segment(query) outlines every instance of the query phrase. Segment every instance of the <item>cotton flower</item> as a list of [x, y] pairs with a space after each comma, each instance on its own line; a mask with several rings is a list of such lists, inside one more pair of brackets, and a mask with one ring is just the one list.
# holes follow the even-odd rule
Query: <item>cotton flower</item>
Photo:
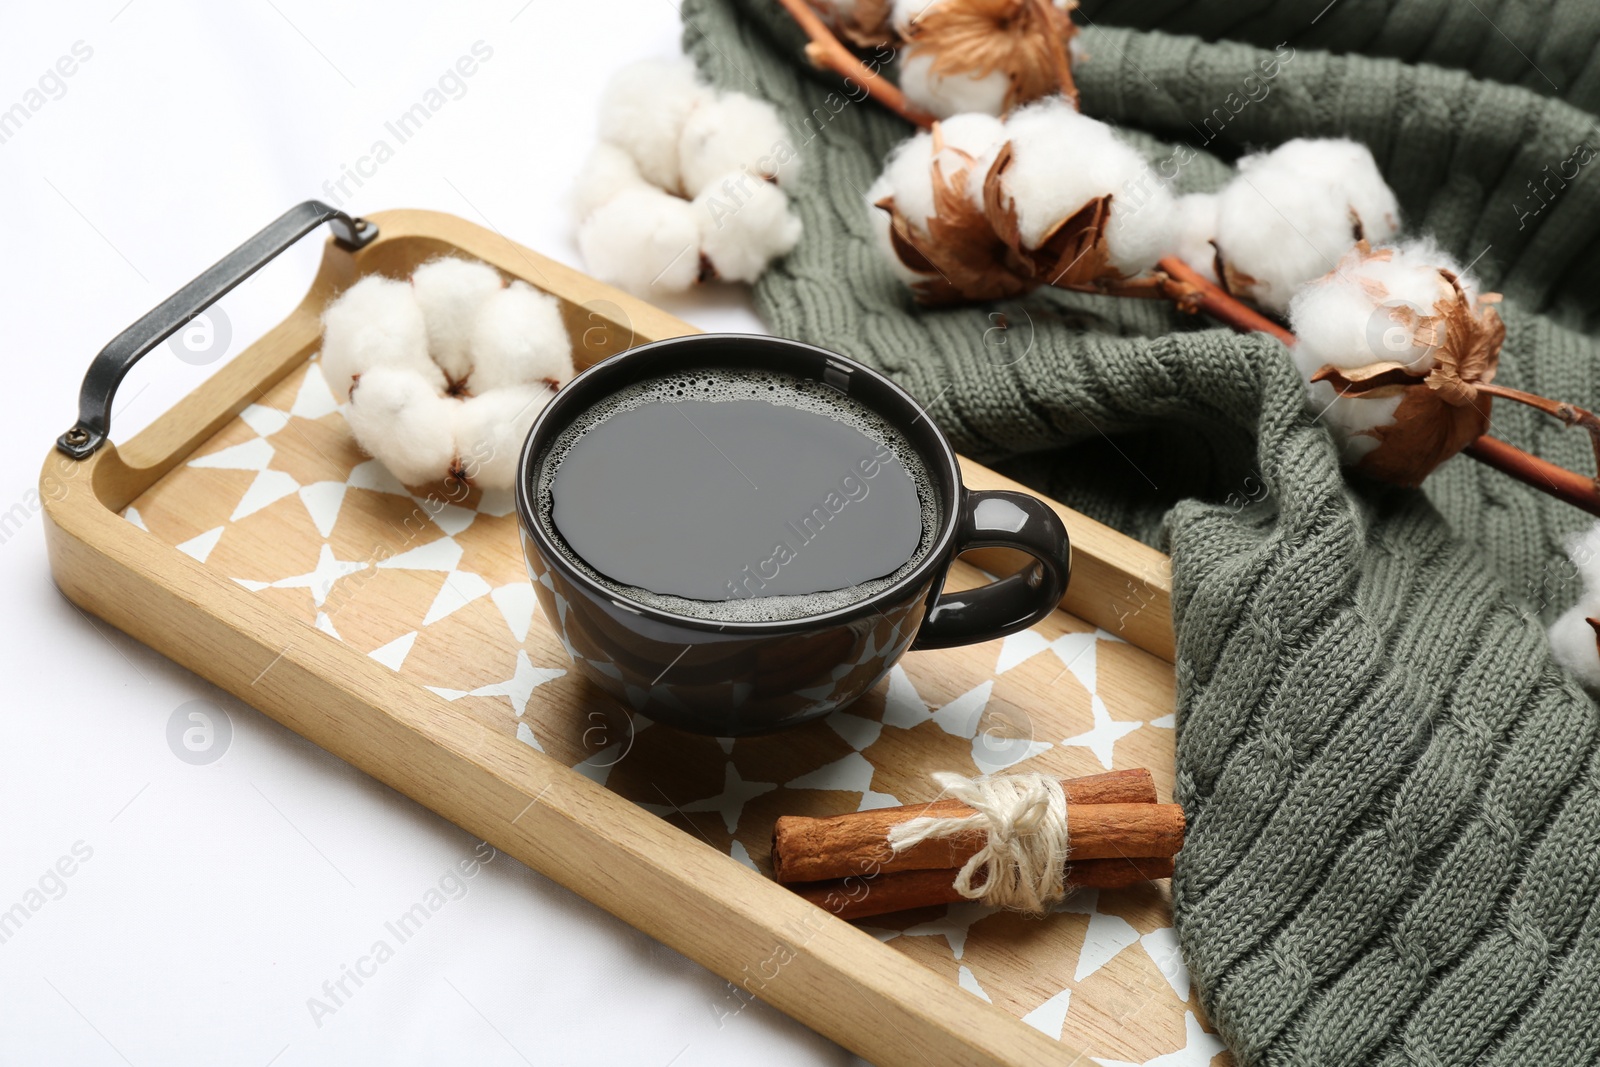
[[714, 92], [699, 82], [693, 64], [686, 60], [644, 60], [622, 68], [613, 77], [602, 95], [600, 111], [600, 138], [628, 152], [645, 178], [662, 189], [677, 191], [680, 187], [680, 140], [688, 118], [697, 108], [714, 100]]
[[730, 172], [742, 170], [756, 176], [789, 183], [799, 174], [800, 161], [772, 104], [742, 94], [724, 92], [697, 107], [686, 119], [680, 141], [681, 188], [687, 196], [695, 197]]
[[1067, 13], [1076, 5], [1070, 0], [894, 0], [891, 23], [905, 42], [899, 69], [899, 85], [911, 103], [941, 118], [970, 111], [999, 115], [1053, 94], [1064, 93], [1075, 98], [1070, 53], [1076, 29]]
[[1214, 243], [1217, 232], [1219, 197], [1215, 194], [1196, 193], [1177, 197], [1174, 204], [1174, 238], [1173, 253], [1209, 281], [1215, 283], [1219, 280], [1216, 271], [1217, 252]]
[[1011, 297], [1041, 285], [1105, 291], [1149, 272], [1175, 242], [1174, 201], [1170, 192], [1136, 151], [1119, 140], [1110, 126], [1080, 114], [1070, 104], [1057, 97], [1022, 108], [1002, 123], [986, 115], [963, 115], [943, 122], [897, 149], [868, 195], [869, 203], [888, 214], [888, 226], [878, 234], [902, 276], [911, 281], [921, 302], [932, 304]]
[[570, 202], [578, 223], [577, 242], [587, 268], [598, 278], [642, 296], [681, 292], [707, 279], [754, 282], [774, 258], [787, 254], [799, 240], [800, 224], [775, 182], [789, 184], [801, 165], [776, 110], [769, 103], [734, 92], [715, 92], [699, 83], [691, 63], [639, 63], [618, 73], [602, 102], [602, 138], [581, 169]]
[[1219, 195], [1216, 241], [1227, 289], [1277, 313], [1285, 312], [1296, 288], [1327, 273], [1359, 239], [1377, 244], [1392, 238], [1399, 228], [1399, 206], [1366, 147], [1350, 140], [1299, 138], [1266, 153], [1247, 156], [1239, 161], [1237, 176]]
[[486, 488], [510, 488], [522, 442], [550, 393], [574, 375], [570, 345], [557, 300], [517, 280], [505, 286], [498, 272], [483, 263], [441, 258], [418, 267], [409, 284], [372, 276], [350, 287], [325, 312], [321, 357], [325, 378], [345, 403], [344, 416], [357, 442], [405, 484], [419, 486], [451, 475]]
[[1289, 318], [1298, 342], [1289, 349], [1308, 385], [1312, 404], [1341, 439], [1345, 459], [1380, 480], [1411, 486], [1487, 431], [1490, 400], [1477, 386], [1493, 381], [1505, 330], [1492, 306], [1499, 294], [1481, 294], [1452, 260], [1426, 241], [1373, 250], [1363, 242], [1346, 254], [1330, 274], [1300, 289], [1289, 306]]
[[577, 235], [580, 252], [589, 271], [601, 280], [646, 297], [653, 292], [682, 292], [698, 282], [701, 268], [699, 257], [699, 220], [691, 202], [652, 187], [626, 190], [595, 210], [580, 226]]
[[460, 400], [453, 407], [451, 420], [458, 463], [464, 477], [477, 484], [507, 488], [514, 484], [522, 446], [536, 418], [554, 391], [548, 383], [535, 384], [513, 384]]
[[429, 355], [455, 385], [465, 380], [472, 367], [471, 334], [480, 310], [491, 296], [500, 292], [504, 284], [497, 270], [482, 262], [446, 257], [431, 261], [418, 268], [412, 276], [411, 288], [426, 325]]
[[939, 73], [939, 56], [927, 49], [905, 54], [898, 66], [898, 83], [908, 101], [940, 119], [969, 112], [997, 116], [1006, 112], [1006, 102], [1012, 91], [1012, 80], [1003, 70], [995, 69], [982, 73]]
[[440, 480], [452, 471], [457, 455], [452, 412], [457, 402], [436, 392], [418, 373], [380, 365], [362, 374], [345, 409], [345, 419], [361, 447], [380, 461], [404, 484], [417, 485]]
[[569, 205], [576, 219], [581, 223], [597, 209], [625, 190], [651, 186], [640, 173], [637, 165], [627, 152], [607, 142], [596, 143], [580, 169], [570, 193]]
[[321, 356], [323, 377], [341, 404], [348, 399], [351, 385], [357, 378], [377, 365], [409, 369], [418, 375], [436, 392], [443, 392], [447, 384], [445, 374], [430, 357], [426, 323], [409, 284], [372, 274], [354, 284], [326, 309], [322, 318], [325, 340]]
[[1171, 248], [1174, 225], [1172, 194], [1138, 152], [1118, 139], [1111, 126], [1083, 115], [1060, 98], [1035, 103], [1013, 114], [1006, 122], [1007, 144], [998, 154], [990, 174], [995, 194], [1013, 214], [1017, 240], [1049, 275], [1057, 266], [1070, 277], [1091, 281], [1104, 275], [1107, 268], [1127, 278], [1148, 270]]
[[572, 368], [571, 344], [556, 300], [521, 281], [514, 281], [480, 304], [469, 335], [471, 366], [464, 383], [476, 395], [533, 382], [559, 382], [570, 376]]
[[1548, 635], [1554, 660], [1573, 674], [1588, 688], [1600, 691], [1600, 626], [1590, 620], [1600, 620], [1600, 522], [1587, 531], [1568, 538], [1566, 551], [1583, 583], [1583, 590], [1576, 604], [1557, 619], [1549, 628]]
[[770, 261], [791, 252], [801, 234], [801, 221], [790, 211], [787, 198], [776, 186], [737, 170], [712, 183], [692, 201], [699, 221], [699, 254], [717, 278], [728, 281], [753, 283], [766, 269]]
[[921, 301], [934, 304], [972, 299], [991, 299], [1017, 295], [1035, 284], [1015, 272], [1007, 262], [1009, 251], [989, 221], [984, 202], [985, 172], [979, 162], [1006, 139], [1005, 125], [989, 115], [969, 114], [942, 121], [934, 131], [920, 133], [900, 145], [886, 163], [884, 171], [867, 192], [867, 206], [880, 247], [898, 275], [914, 287]]

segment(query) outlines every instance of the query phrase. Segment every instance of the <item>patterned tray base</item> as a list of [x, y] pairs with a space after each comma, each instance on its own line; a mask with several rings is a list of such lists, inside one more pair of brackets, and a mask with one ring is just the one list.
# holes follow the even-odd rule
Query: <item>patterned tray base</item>
[[[1065, 776], [1147, 765], [1163, 796], [1170, 795], [1173, 760], [1173, 697], [1170, 665], [1061, 611], [1033, 629], [987, 645], [907, 656], [884, 684], [848, 711], [783, 735], [735, 740], [689, 736], [629, 715], [568, 670], [567, 655], [539, 614], [518, 544], [510, 494], [478, 492], [454, 501], [401, 485], [355, 447], [315, 361], [291, 374], [125, 509], [125, 518], [313, 626], [679, 826], [757, 870], [768, 871], [771, 825], [780, 813], [830, 814], [929, 798], [928, 772], [945, 769], [971, 774], [1020, 767]], [[1165, 882], [1126, 891], [1077, 893], [1041, 922], [963, 904], [872, 920], [869, 928], [880, 939], [1046, 1033], [1089, 1051], [1102, 1063], [1197, 1065], [1230, 1062], [1219, 1040], [1206, 1030], [1176, 946]], [[970, 586], [986, 579], [981, 571], [958, 562], [951, 581]], [[739, 1011], [747, 994], [730, 984], [724, 1011]]]

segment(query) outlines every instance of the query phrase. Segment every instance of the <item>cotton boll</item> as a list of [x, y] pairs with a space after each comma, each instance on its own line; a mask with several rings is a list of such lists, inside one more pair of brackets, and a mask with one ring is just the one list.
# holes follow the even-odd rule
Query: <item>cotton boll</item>
[[574, 216], [580, 222], [588, 217], [594, 210], [626, 189], [643, 187], [647, 185], [632, 157], [625, 151], [607, 142], [595, 144], [581, 169], [570, 193], [570, 206]]
[[[1368, 397], [1341, 395], [1329, 381], [1310, 381], [1325, 366], [1344, 371], [1401, 367], [1419, 382], [1434, 368], [1439, 347], [1452, 339], [1466, 352], [1490, 328], [1494, 316], [1464, 312], [1477, 306], [1476, 287], [1456, 263], [1430, 242], [1421, 241], [1373, 250], [1360, 245], [1345, 253], [1334, 270], [1299, 289], [1288, 306], [1289, 322], [1298, 342], [1288, 349], [1300, 373], [1307, 381], [1312, 405], [1341, 441], [1345, 462], [1358, 462], [1377, 449], [1381, 441], [1370, 431], [1392, 426], [1404, 396]], [[1396, 450], [1415, 446], [1401, 441]]]
[[626, 190], [591, 214], [578, 230], [578, 245], [588, 268], [596, 277], [640, 295], [685, 291], [699, 279], [699, 225], [696, 210], [690, 202], [655, 189]]
[[480, 309], [489, 298], [503, 288], [502, 278], [495, 269], [481, 262], [448, 257], [427, 262], [413, 273], [411, 285], [426, 322], [429, 350], [433, 359], [454, 382], [464, 380], [471, 371], [471, 333]]
[[882, 260], [889, 265], [896, 278], [906, 285], [913, 285], [922, 280], [922, 275], [906, 266], [895, 252], [891, 236], [892, 222], [889, 212], [876, 206], [886, 197], [893, 195], [894, 190], [887, 175], [880, 175], [869, 188], [865, 196], [865, 207], [873, 240]]
[[1399, 207], [1395, 196], [1384, 180], [1367, 145], [1347, 139], [1323, 139], [1301, 138], [1289, 141], [1268, 153], [1243, 157], [1239, 164], [1240, 173], [1255, 173], [1262, 165], [1295, 173], [1320, 184], [1333, 186], [1359, 218], [1365, 240], [1376, 245], [1391, 239], [1399, 230]]
[[681, 187], [679, 145], [685, 122], [696, 109], [714, 99], [713, 91], [699, 83], [693, 64], [685, 59], [669, 60], [644, 60], [624, 67], [615, 74], [602, 95], [599, 124], [601, 138], [625, 150], [633, 158], [644, 178], [665, 190], [675, 190]]
[[356, 282], [326, 309], [323, 316], [322, 371], [327, 384], [341, 403], [348, 399], [352, 379], [379, 365], [412, 370], [440, 390], [444, 388], [444, 375], [429, 357], [425, 321], [409, 285], [373, 274]]
[[1011, 78], [1003, 71], [997, 69], [982, 75], [962, 73], [943, 75], [934, 73], [933, 68], [938, 56], [932, 49], [915, 51], [906, 56], [899, 65], [898, 83], [906, 98], [914, 105], [940, 118], [969, 113], [999, 115], [1004, 112], [1006, 100], [1011, 88]]
[[1586, 591], [1600, 598], [1600, 521], [1585, 531], [1571, 535], [1565, 541], [1566, 552], [1581, 577]]
[[518, 280], [506, 288], [491, 294], [482, 306], [472, 327], [471, 342], [472, 371], [466, 385], [476, 395], [511, 385], [533, 384], [548, 380], [563, 384], [574, 375], [570, 340], [562, 320], [559, 301]]
[[801, 165], [776, 110], [769, 103], [739, 93], [721, 93], [694, 109], [685, 120], [679, 146], [682, 190], [689, 196], [696, 196], [731, 171], [743, 170], [758, 176], [775, 178], [786, 184], [798, 175]]
[[1554, 660], [1577, 677], [1588, 688], [1600, 691], [1600, 653], [1597, 648], [1595, 631], [1586, 620], [1592, 617], [1600, 618], [1600, 522], [1583, 532], [1569, 537], [1566, 544], [1567, 554], [1583, 581], [1584, 593], [1577, 604], [1558, 618], [1549, 628], [1548, 635]]
[[[875, 205], [891, 196], [898, 211], [914, 226], [925, 231], [927, 220], [934, 214], [932, 168], [934, 160], [932, 133], [922, 132], [897, 145], [886, 161], [883, 171], [866, 192], [866, 206], [874, 240], [896, 277], [910, 285], [922, 280], [923, 275], [906, 267], [895, 252], [891, 239], [891, 220], [889, 214]], [[944, 146], [937, 161], [947, 178], [961, 168], [972, 167], [967, 188], [974, 204], [981, 204], [982, 180], [988, 163], [969, 164], [968, 159], [979, 161], [1005, 140], [1005, 128], [1001, 121], [989, 115], [965, 114], [940, 122], [940, 136]]]
[[1348, 205], [1321, 185], [1291, 173], [1273, 172], [1237, 178], [1220, 195], [1217, 242], [1232, 290], [1277, 313], [1285, 311], [1297, 287], [1328, 272], [1355, 240]]
[[[1004, 125], [1012, 147], [1012, 163], [1002, 177], [1002, 187], [1015, 204], [1022, 243], [1033, 249], [1059, 224], [1096, 198], [1112, 196], [1106, 239], [1111, 265], [1127, 277], [1148, 269], [1171, 248], [1174, 223], [1172, 194], [1139, 153], [1116, 138], [1112, 127], [1081, 114], [1059, 97], [1033, 104], [1014, 113]], [[990, 159], [979, 161], [979, 172], [987, 169]]]
[[405, 485], [421, 485], [441, 479], [449, 473], [457, 457], [453, 407], [460, 402], [441, 396], [429, 381], [411, 370], [378, 366], [362, 374], [345, 409], [345, 417], [358, 443]]
[[891, 11], [891, 25], [901, 38], [907, 38], [912, 35], [914, 24], [922, 15], [939, 4], [940, 0], [894, 0]]
[[1600, 617], [1600, 600], [1591, 595], [1559, 617], [1549, 628], [1548, 634], [1553, 660], [1572, 674], [1588, 689], [1600, 691], [1600, 651], [1597, 651], [1596, 633], [1586, 620], [1591, 617]]
[[[1355, 463], [1377, 446], [1378, 440], [1369, 432], [1390, 423], [1402, 398], [1398, 396], [1382, 398], [1343, 397], [1327, 382], [1310, 382], [1311, 377], [1326, 364], [1348, 369], [1397, 358], [1392, 331], [1395, 327], [1362, 282], [1369, 275], [1353, 255], [1342, 260], [1342, 269], [1299, 289], [1289, 306], [1289, 318], [1298, 342], [1288, 350], [1308, 385], [1311, 404], [1341, 443], [1342, 459], [1347, 463]], [[1431, 363], [1431, 352], [1412, 355]]]
[[[934, 213], [932, 167], [936, 162], [947, 177], [969, 165], [967, 158], [980, 162], [1006, 139], [1006, 126], [990, 115], [970, 114], [954, 117], [940, 123], [939, 130], [943, 148], [936, 159], [933, 151], [934, 139], [930, 132], [919, 133], [901, 144], [890, 154], [880, 178], [872, 188], [881, 191], [874, 199], [869, 193], [869, 202], [874, 203], [886, 196], [893, 196], [897, 210], [920, 228]], [[976, 203], [981, 203], [982, 179], [987, 169], [987, 161], [970, 164], [973, 174], [967, 186]]]
[[761, 275], [772, 260], [787, 254], [797, 244], [801, 231], [801, 221], [791, 212], [785, 195], [773, 185], [742, 172], [734, 172], [704, 190], [694, 201], [700, 224], [700, 249], [722, 280], [752, 283]]
[[546, 384], [510, 385], [454, 402], [454, 442], [467, 478], [475, 484], [487, 489], [504, 489], [513, 487], [521, 451], [535, 419], [554, 393]]
[[[1336, 269], [1300, 289], [1289, 304], [1289, 319], [1298, 341], [1290, 350], [1299, 369], [1307, 378], [1325, 364], [1346, 369], [1382, 362], [1400, 362], [1420, 375], [1432, 368], [1442, 326], [1420, 327], [1415, 320], [1435, 314], [1436, 304], [1453, 296], [1453, 289], [1440, 273], [1446, 270], [1460, 277], [1462, 269], [1430, 242], [1412, 242], [1365, 255], [1353, 251], [1339, 261]], [[1471, 279], [1461, 279], [1469, 303], [1477, 296]]]
[[1403, 398], [1399, 396], [1375, 398], [1341, 396], [1329, 382], [1308, 383], [1308, 396], [1312, 410], [1317, 413], [1318, 419], [1331, 430], [1340, 447], [1341, 462], [1352, 466], [1379, 446], [1380, 441], [1372, 432], [1393, 422], [1395, 414]]
[[1174, 210], [1176, 244], [1173, 252], [1186, 264], [1213, 283], [1217, 282], [1216, 267], [1216, 251], [1213, 242], [1217, 231], [1218, 199], [1215, 194], [1188, 194], [1175, 199]]
[[1398, 204], [1378, 172], [1369, 150], [1353, 141], [1291, 141], [1272, 152], [1240, 160], [1238, 176], [1220, 193], [1217, 240], [1231, 288], [1274, 312], [1284, 312], [1297, 287], [1327, 273], [1360, 236], [1372, 242], [1386, 240], [1398, 230]]

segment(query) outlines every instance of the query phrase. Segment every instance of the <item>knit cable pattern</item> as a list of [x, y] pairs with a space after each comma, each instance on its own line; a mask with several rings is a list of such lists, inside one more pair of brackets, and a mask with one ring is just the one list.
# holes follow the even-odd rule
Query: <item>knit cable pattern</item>
[[[1179, 713], [1177, 795], [1191, 821], [1174, 885], [1176, 918], [1186, 960], [1211, 1016], [1242, 1064], [1499, 1064], [1591, 1062], [1600, 1052], [1600, 717], [1594, 704], [1550, 660], [1541, 625], [1576, 597], [1559, 545], [1586, 517], [1462, 457], [1434, 476], [1425, 495], [1348, 478], [1281, 345], [1262, 336], [1236, 336], [1151, 303], [1049, 293], [995, 307], [918, 310], [872, 249], [863, 194], [906, 126], [802, 64], [803, 39], [776, 6], [754, 0], [685, 0], [685, 47], [715, 83], [774, 100], [808, 162], [794, 201], [806, 228], [800, 246], [757, 284], [758, 309], [775, 332], [834, 348], [888, 372], [917, 397], [962, 450], [1172, 554]], [[1560, 99], [1470, 75], [1481, 67], [1466, 48], [1451, 69], [1298, 48], [1261, 99], [1206, 125], [1270, 51], [1125, 29], [1089, 30], [1078, 74], [1085, 112], [1141, 131], [1152, 159], [1189, 145], [1181, 190], [1215, 188], [1240, 151], [1302, 135], [1348, 135], [1368, 143], [1403, 204], [1410, 232], [1426, 231], [1505, 296], [1508, 336], [1498, 381], [1595, 406], [1595, 315], [1600, 309], [1600, 166], [1584, 170], [1544, 202], [1528, 201], [1527, 183], [1595, 136], [1590, 115]], [[1493, 409], [1495, 434], [1577, 470], [1592, 460], [1584, 437], [1504, 403]]]

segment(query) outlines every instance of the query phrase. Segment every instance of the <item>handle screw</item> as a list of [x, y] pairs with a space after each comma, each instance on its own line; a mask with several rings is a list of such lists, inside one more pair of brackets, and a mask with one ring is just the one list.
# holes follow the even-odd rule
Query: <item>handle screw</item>
[[75, 446], [80, 446], [88, 442], [90, 435], [84, 428], [75, 426], [64, 434], [67, 444]]

